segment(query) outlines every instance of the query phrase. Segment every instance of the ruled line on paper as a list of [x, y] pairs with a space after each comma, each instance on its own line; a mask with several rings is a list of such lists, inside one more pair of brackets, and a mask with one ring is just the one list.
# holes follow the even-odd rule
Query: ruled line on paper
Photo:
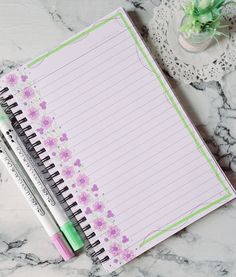
[[[159, 182], [165, 181], [163, 180], [167, 179], [167, 177], [165, 176], [160, 179], [157, 178], [156, 182], [149, 184], [148, 187], [149, 189], [154, 186]], [[185, 177], [192, 173], [191, 172], [187, 172], [177, 177], [173, 182], [173, 183], [179, 180], [184, 177]], [[164, 168], [162, 168], [157, 171], [159, 172], [153, 173], [155, 174], [149, 176], [149, 177], [146, 181], [147, 181], [153, 177], [156, 176], [160, 175], [161, 172], [163, 172]], [[136, 190], [136, 191], [137, 192], [132, 195], [134, 196], [140, 192], [135, 188], [137, 187], [132, 187], [128, 190], [126, 190], [126, 194], [132, 190]], [[111, 201], [114, 201], [116, 198], [116, 202], [122, 195], [121, 193], [115, 195], [114, 198], [111, 198]], [[168, 173], [168, 179], [171, 175], [172, 176], [176, 174], [176, 171], [171, 171]], [[141, 181], [136, 183], [136, 186], [137, 186], [143, 183], [145, 180], [141, 180]], [[194, 159], [190, 161], [189, 162], [189, 163], [184, 166], [187, 167], [194, 161]], [[202, 163], [199, 167], [199, 165], [195, 168], [198, 169], [204, 166], [204, 163]], [[169, 167], [177, 162], [175, 161], [169, 164]], [[176, 169], [179, 170], [184, 168], [182, 167], [180, 167]], [[122, 201], [126, 200], [123, 197]], [[163, 186], [163, 188], [164, 190], [165, 186]], [[198, 157], [197, 161], [199, 159]], [[119, 205], [119, 204], [120, 203], [116, 204]]]
[[[75, 78], [68, 80], [64, 83], [59, 85], [59, 86], [48, 92], [46, 93], [51, 96], [52, 94], [56, 93], [65, 87], [66, 87], [70, 84], [73, 84], [76, 80], [78, 83], [79, 77], [88, 76], [90, 77], [82, 82], [84, 83], [80, 83], [73, 88], [73, 90], [68, 91], [61, 95], [62, 97], [66, 95], [68, 96], [69, 93], [74, 92], [75, 89], [82, 86], [87, 84], [92, 81], [95, 81], [96, 78], [102, 75], [107, 72], [110, 72], [111, 68], [114, 67], [114, 64], [111, 64], [110, 68], [108, 65], [103, 71], [95, 72], [95, 74], [91, 76], [91, 75], [87, 73], [90, 72], [91, 73], [96, 66], [95, 66], [92, 68], [91, 68], [83, 74], [75, 76]], [[133, 52], [131, 56], [131, 54], [122, 58], [116, 65], [117, 66], [122, 63], [129, 58], [129, 59], [136, 56], [135, 55]], [[125, 66], [126, 67], [121, 69], [118, 73], [122, 72], [128, 69], [138, 62], [136, 59], [135, 61]], [[104, 62], [101, 63], [104, 64]], [[59, 79], [62, 80], [64, 79]]]
[[[157, 135], [156, 134], [150, 137], [146, 140], [139, 144], [138, 146], [141, 146], [145, 144], [151, 140], [156, 139], [157, 139]], [[100, 159], [107, 158], [112, 154], [118, 150], [119, 150], [123, 149], [120, 147], [116, 149], [114, 149], [109, 153], [105, 153], [107, 154], [102, 157], [100, 157]], [[118, 158], [120, 157], [133, 151], [137, 146], [131, 148], [126, 152], [121, 154]], [[155, 144], [152, 145], [151, 148], [154, 146], [159, 144], [163, 139], [163, 138], [158, 137], [159, 140], [156, 140]], [[97, 162], [99, 161], [97, 159], [90, 164], [89, 163], [86, 167], [87, 169], [89, 168]], [[182, 131], [182, 128], [176, 131], [176, 129], [171, 135], [175, 134], [176, 134], [180, 131]], [[171, 134], [168, 134], [168, 136], [164, 138], [165, 139], [169, 137], [170, 135]], [[126, 143], [121, 146], [125, 146], [129, 143]], [[166, 132], [164, 131], [163, 131], [162, 134]], [[113, 161], [109, 161], [109, 163], [111, 162]], [[133, 139], [132, 141], [129, 142], [133, 142]], [[111, 172], [107, 173], [110, 174]], [[145, 149], [148, 150], [150, 149]], [[102, 165], [105, 166], [107, 165]]]
[[[216, 193], [212, 196], [206, 199], [205, 199], [197, 205], [192, 208], [188, 209], [177, 216], [168, 222], [159, 227], [155, 228], [156, 231], [153, 230], [152, 232], [158, 232], [166, 229], [167, 227], [180, 218], [183, 218], [190, 213], [191, 213], [209, 201], [213, 199], [224, 192], [224, 190], [220, 190], [220, 191]], [[132, 241], [132, 244], [128, 245], [127, 250], [138, 243], [143, 242], [143, 238], [140, 240], [139, 238], [134, 241]], [[178, 227], [174, 228], [172, 228], [168, 230], [169, 232], [174, 233], [176, 233], [174, 232], [180, 228]], [[142, 233], [143, 230], [141, 230], [138, 232], [132, 235], [134, 236], [138, 234]], [[205, 194], [205, 192], [200, 195], [200, 196]], [[184, 223], [185, 225], [188, 220], [187, 220]], [[195, 197], [195, 199], [199, 198], [200, 197]], [[191, 199], [189, 202], [190, 202], [193, 200]], [[164, 216], [162, 218], [166, 216], [164, 214]], [[185, 204], [182, 205], [185, 206]], [[149, 233], [151, 233], [150, 232], [146, 232]], [[146, 233], [145, 235], [147, 235]]]
[[[145, 162], [151, 158], [154, 157], [163, 152], [166, 150], [166, 147], [163, 148], [154, 154], [146, 160], [141, 161], [144, 162]], [[127, 160], [119, 166], [121, 167], [130, 162], [134, 159], [141, 155], [142, 153], [140, 155], [140, 153], [138, 154], [133, 158], [129, 160]], [[173, 143], [175, 144], [179, 143], [177, 142], [184, 140], [182, 139], [186, 137], [186, 135], [182, 137], [178, 140]], [[144, 153], [145, 152], [148, 150], [152, 149], [153, 145], [150, 148], [146, 149], [144, 149], [146, 150], [142, 152]], [[96, 173], [97, 170], [98, 172], [101, 168], [99, 169], [98, 167], [95, 172], [91, 173], [92, 174]], [[117, 179], [114, 179], [110, 180], [110, 182], [112, 182], [116, 180]], [[108, 175], [113, 172], [111, 171], [106, 174]], [[117, 170], [120, 167], [116, 167]], [[109, 163], [111, 162], [113, 161], [109, 161]], [[159, 143], [158, 141], [157, 146]]]
[[[82, 96], [86, 94], [93, 89], [97, 88], [99, 85], [104, 84], [104, 81], [101, 82], [88, 89], [82, 93], [70, 100], [69, 100], [65, 103], [63, 104], [68, 104], [72, 102], [75, 103], [76, 98], [80, 98]], [[82, 87], [79, 85], [78, 85], [71, 90], [66, 92], [65, 91], [65, 95], [67, 95], [72, 92], [75, 92], [75, 89], [80, 88]], [[61, 107], [63, 107], [63, 105], [59, 105], [61, 106], [57, 106], [54, 110], [52, 110], [49, 112], [50, 114], [54, 112], [60, 108]], [[75, 108], [76, 110], [76, 106], [72, 106], [73, 111]], [[126, 68], [121, 71], [122, 72], [123, 70], [123, 72], [129, 68]], [[135, 73], [141, 70], [139, 69], [137, 69]], [[87, 84], [88, 83], [87, 81], [83, 84]], [[130, 65], [129, 66], [130, 68]]]
[[[64, 78], [73, 72], [77, 71], [78, 69], [82, 70], [80, 69], [84, 66], [88, 66], [89, 63], [92, 62], [96, 61], [96, 59], [101, 57], [102, 55], [106, 54], [106, 55], [107, 60], [111, 58], [112, 57], [108, 57], [107, 59], [107, 52], [113, 50], [114, 50], [115, 47], [120, 46], [121, 43], [128, 39], [126, 38], [121, 41], [120, 42], [109, 47], [110, 48], [105, 50], [101, 53], [100, 53], [94, 57], [81, 64], [67, 72], [62, 74], [54, 79], [53, 78], [53, 82], [51, 81], [43, 86], [39, 86], [39, 89], [44, 89], [51, 85], [55, 82], [59, 80], [61, 80], [61, 78]], [[125, 49], [121, 49], [118, 53], [115, 53], [116, 55], [122, 52], [123, 51], [128, 49], [133, 46], [134, 48], [135, 46], [132, 42], [130, 45], [125, 47]], [[51, 74], [53, 74], [57, 72], [59, 70], [57, 69], [56, 71]], [[46, 95], [45, 93], [45, 96], [49, 95], [48, 91]], [[101, 64], [101, 63], [97, 64], [95, 65], [98, 66]], [[95, 67], [91, 67], [92, 70]], [[84, 73], [83, 74], [83, 75], [87, 73], [88, 72]], [[44, 79], [48, 77], [48, 76], [44, 78]], [[78, 76], [81, 77], [82, 75]], [[75, 59], [78, 60], [78, 59], [79, 58]], [[113, 57], [115, 56], [114, 54]], [[85, 56], [84, 54], [83, 56]]]
[[[182, 202], [181, 205], [178, 206], [171, 210], [171, 212], [167, 213], [166, 213], [160, 217], [151, 222], [149, 225], [145, 225], [146, 228], [153, 224], [157, 222], [157, 220], [165, 217], [176, 211], [178, 208], [186, 206], [186, 204], [192, 202], [192, 201], [197, 199], [203, 195], [206, 195], [207, 192], [212, 191], [216, 189], [216, 186], [214, 185], [207, 189], [194, 196], [194, 197], [185, 202]], [[176, 200], [172, 202], [171, 203], [172, 204], [180, 199], [185, 197], [185, 195], [182, 195], [182, 197], [174, 199]], [[158, 211], [152, 212], [153, 213], [148, 215], [153, 217], [153, 215], [161, 210], [161, 209], [156, 210]], [[218, 192], [216, 193], [218, 194], [223, 191], [222, 190], [222, 189], [217, 188]], [[192, 207], [191, 210], [193, 210], [199, 206], [199, 204], [197, 205]], [[166, 208], [170, 203], [166, 203], [166, 205], [162, 207], [162, 209]], [[199, 185], [202, 186], [206, 183], [204, 182]], [[128, 228], [132, 228], [136, 225], [133, 225]], [[189, 190], [189, 192], [193, 192], [193, 190]], [[137, 230], [136, 228], [138, 234], [138, 232], [142, 229]], [[201, 202], [205, 202], [207, 200], [203, 199], [205, 200]], [[122, 231], [126, 232], [128, 229]], [[136, 234], [136, 233], [132, 234], [132, 235]], [[143, 220], [141, 219], [140, 219], [141, 221]], [[210, 178], [209, 179], [210, 181]]]
[[[122, 144], [121, 148], [120, 147], [116, 147], [118, 148], [112, 150], [112, 152], [109, 152], [108, 155], [109, 155], [120, 149], [125, 146], [129, 144], [135, 140], [133, 137], [132, 139], [125, 142], [125, 144]], [[86, 154], [85, 159], [92, 157], [96, 157], [96, 154], [99, 152], [104, 150], [104, 147], [100, 147], [102, 148], [97, 149], [96, 152], [91, 152], [88, 157]], [[114, 144], [114, 143], [118, 144], [116, 143], [120, 140], [119, 139], [124, 138], [122, 137], [117, 138], [116, 136], [116, 139], [112, 141], [108, 144], [106, 144], [106, 148], [109, 146]], [[131, 134], [133, 132], [137, 130], [137, 128], [139, 128], [146, 124], [147, 123], [143, 123], [140, 126], [130, 130], [128, 133], [126, 133], [127, 136]], [[98, 141], [93, 142], [95, 143], [89, 145], [86, 149], [81, 149], [81, 151], [78, 151], [81, 153], [87, 149], [92, 147], [94, 145], [98, 143]], [[145, 134], [141, 135], [142, 136], [146, 136], [150, 130], [151, 132], [155, 126], [151, 126], [148, 130], [145, 130]], [[95, 160], [92, 164], [97, 162], [99, 160]], [[173, 126], [177, 123], [176, 122], [171, 125], [172, 126]], [[167, 119], [169, 119], [174, 115], [172, 115]], [[158, 124], [159, 128], [162, 124]], [[104, 140], [104, 138], [99, 141], [100, 142]], [[140, 136], [136, 138], [136, 139], [140, 138]], [[161, 115], [162, 113], [158, 114]], [[155, 118], [156, 117], [152, 118], [155, 119]], [[76, 144], [79, 145], [79, 144], [80, 143]], [[160, 131], [162, 131], [161, 129]], [[101, 159], [100, 157], [99, 159]], [[164, 122], [163, 123], [164, 125]], [[156, 138], [156, 135], [155, 136]], [[107, 156], [107, 153], [106, 154]]]
[[[145, 187], [146, 189], [149, 185], [147, 182], [155, 176], [161, 175], [161, 174], [165, 172], [165, 170], [169, 169], [169, 171], [168, 175], [162, 178], [161, 181], [165, 180], [163, 179], [168, 179], [172, 174], [176, 174], [177, 175], [175, 170], [170, 171], [170, 167], [176, 164], [177, 163], [176, 159], [175, 161], [168, 164], [168, 166], [164, 166], [160, 168], [157, 168], [157, 164], [159, 167], [164, 162], [166, 163], [168, 159], [175, 155], [178, 152], [182, 150], [183, 149], [179, 149], [172, 154], [173, 155], [168, 155], [166, 159], [162, 161], [160, 160], [155, 160], [155, 161], [154, 165], [153, 163], [146, 169], [143, 168], [140, 172], [133, 175], [129, 174], [129, 177], [123, 182], [119, 181], [118, 186], [117, 186], [111, 190], [106, 191], [107, 194], [111, 193], [113, 195], [110, 200], [118, 199], [121, 195], [121, 191], [117, 196], [117, 190], [120, 191], [125, 186], [125, 190], [127, 194], [130, 191], [126, 188], [130, 187], [127, 184], [133, 180], [133, 183], [136, 185], [132, 188], [135, 190], [135, 188], [143, 183], [147, 184], [146, 185]], [[135, 178], [143, 176], [145, 172], [155, 167], [156, 168], [155, 173], [150, 175], [149, 176], [142, 179], [139, 182], [135, 181], [134, 182]], [[121, 176], [114, 178], [111, 181], [108, 177], [107, 183], [103, 183], [103, 188], [109, 184], [115, 182], [117, 183]], [[135, 164], [132, 168], [132, 171], [133, 170], [142, 164], [143, 163], [138, 163], [140, 164]], [[121, 174], [123, 178], [127, 173], [131, 171], [131, 170], [127, 170]], [[188, 161], [188, 163], [190, 162], [191, 163], [198, 160], [198, 158]], [[153, 158], [157, 155], [155, 153], [151, 158]], [[183, 169], [187, 166], [189, 166], [189, 164], [188, 164], [184, 167], [180, 167]], [[187, 154], [191, 154], [195, 151], [192, 151]], [[150, 184], [151, 187], [154, 184]], [[149, 158], [146, 160], [150, 160], [150, 157]], [[184, 157], [178, 157], [180, 158], [178, 159], [182, 158]], [[201, 166], [205, 165], [203, 163]]]
[[[153, 99], [146, 103], [142, 104], [141, 106], [137, 107], [131, 112], [122, 115], [122, 118], [118, 119], [119, 120], [113, 121], [113, 123], [112, 124], [120, 122], [122, 120], [133, 113], [133, 112], [139, 110], [137, 109], [142, 108], [146, 105], [150, 103]], [[73, 145], [73, 147], [76, 147], [77, 145], [82, 143], [90, 138], [90, 136], [88, 137], [83, 138], [83, 140], [80, 140], [78, 144]], [[134, 102], [133, 103], [129, 103], [121, 109], [117, 111], [115, 111], [115, 113], [120, 112], [123, 110], [125, 110], [128, 106], [133, 104]], [[109, 125], [101, 129], [92, 135], [98, 135], [96, 134], [100, 133], [109, 127]], [[76, 128], [77, 126], [87, 122], [88, 118], [87, 119], [81, 122], [79, 122], [79, 124], [73, 126], [73, 128]], [[166, 100], [165, 100], [162, 102], [151, 110], [156, 109], [163, 104]], [[123, 127], [129, 125], [130, 123], [131, 122], [127, 122], [127, 123], [123, 125]], [[112, 113], [108, 115], [108, 117], [112, 116], [114, 114], [114, 110]], [[80, 153], [84, 151], [84, 149], [80, 149], [79, 151]], [[117, 131], [113, 131], [110, 135], [114, 134]], [[156, 99], [161, 96], [155, 96], [155, 100]], [[165, 112], [162, 111], [159, 115]], [[93, 119], [93, 117], [92, 117], [88, 119]], [[149, 90], [147, 94], [150, 92]], [[139, 116], [143, 116], [143, 114]], [[110, 104], [109, 109], [111, 106]], [[97, 121], [96, 124], [98, 124]], [[138, 100], [140, 99], [135, 99]], [[136, 119], [137, 120], [138, 116]], [[90, 128], [92, 127], [91, 125]], [[97, 140], [96, 143], [98, 142]], [[100, 121], [99, 123], [101, 123]], [[77, 136], [76, 134], [75, 136]]]
[[[103, 103], [111, 98], [116, 95], [123, 89], [132, 86], [136, 80], [133, 81], [123, 88], [119, 88], [119, 90], [118, 91], [114, 91], [107, 97], [106, 98], [101, 100], [94, 105], [89, 107], [89, 109], [93, 109]], [[126, 96], [122, 98], [118, 101], [121, 101], [135, 93], [136, 93], [141, 90], [140, 89], [140, 88], [138, 89], [132, 90], [131, 92], [125, 95]], [[111, 89], [111, 87], [109, 87], [104, 90], [100, 91], [94, 95], [93, 96], [93, 100], [104, 93], [107, 89]], [[92, 100], [90, 99], [86, 99], [86, 100], [78, 104], [77, 107], [78, 108], [87, 103]], [[153, 82], [157, 80], [153, 79], [147, 83], [144, 84], [140, 87], [143, 88], [148, 85], [153, 83]], [[145, 75], [138, 79], [140, 80], [146, 77], [146, 75]], [[79, 131], [80, 135], [84, 132], [80, 131]], [[89, 110], [83, 110], [83, 113], [87, 111]], [[85, 92], [87, 93], [91, 92], [89, 91], [91, 90], [87, 91]], [[83, 93], [79, 95], [81, 96], [85, 94]], [[155, 88], [158, 89], [158, 87]], [[114, 102], [113, 106], [115, 104]], [[114, 87], [113, 85], [112, 87]], [[71, 138], [73, 138], [72, 136]]]
[[[189, 162], [184, 165], [185, 166], [180, 167], [176, 167], [176, 169], [174, 170], [169, 170], [168, 175], [167, 177], [165, 174], [164, 175], [164, 177], [158, 179], [158, 176], [162, 175], [162, 173], [164, 173], [165, 169], [166, 168], [170, 168], [172, 166], [176, 165], [177, 161], [175, 160], [174, 160], [171, 162], [169, 162], [167, 167], [165, 165], [163, 166], [160, 161], [158, 161], [150, 166], [151, 167], [148, 167], [149, 170], [156, 166], [158, 163], [160, 167], [159, 169], [158, 167], [158, 171], [153, 171], [155, 172], [149, 175], [149, 176], [145, 178], [141, 178], [142, 176], [142, 172], [141, 172], [135, 176], [136, 178], [139, 177], [140, 177], [140, 179], [138, 183], [136, 180], [135, 185], [136, 186], [132, 189], [135, 190], [135, 187], [138, 186], [145, 182], [147, 187], [148, 186], [150, 185], [146, 182], [150, 181], [155, 175], [157, 177], [157, 181], [161, 182], [175, 174], [181, 169], [184, 171], [187, 168], [191, 166], [194, 161], [200, 161], [200, 157], [198, 157], [194, 159], [186, 160]], [[114, 198], [111, 198], [111, 200], [114, 200], [117, 196], [117, 198], [121, 197], [121, 192], [120, 194], [114, 193]], [[134, 176], [129, 176], [129, 179], [127, 179], [127, 183], [128, 183], [133, 179], [134, 179]], [[182, 177], [186, 176], [188, 174], [192, 174], [192, 170], [187, 173], [184, 173]], [[167, 162], [167, 160], [173, 156], [171, 155], [170, 155], [166, 158], [165, 162]], [[151, 188], [154, 184], [152, 180], [152, 184], [151, 182], [150, 186]], [[201, 167], [205, 164], [203, 162], [200, 167]], [[192, 149], [192, 151], [188, 153], [190, 154], [194, 151]], [[130, 189], [126, 191], [128, 193], [132, 187]], [[177, 181], [179, 180], [179, 176], [176, 180]], [[110, 191], [108, 191], [108, 195]]]
[[[120, 121], [124, 119], [126, 119], [124, 118], [131, 114], [132, 113], [126, 113], [128, 114], [123, 114], [123, 116], [117, 120], [115, 122], [114, 120], [112, 124], [116, 124]], [[94, 135], [99, 133], [103, 131], [111, 125], [109, 125], [107, 126], [103, 129], [101, 129], [95, 133], [94, 134]], [[145, 104], [143, 105], [135, 108], [137, 109], [133, 110], [133, 112], [139, 110], [139, 109], [144, 107], [145, 105]], [[129, 121], [129, 122], [123, 125], [123, 127], [124, 127], [130, 124], [131, 123], [133, 123]], [[136, 116], [136, 120], [140, 118], [141, 117], [143, 117], [143, 114], [139, 115], [137, 118]], [[84, 138], [86, 139], [80, 141], [81, 144], [84, 140], [85, 140], [89, 138], [88, 136], [87, 138]], [[156, 107], [155, 107], [150, 110], [152, 110], [156, 109]], [[165, 110], [167, 110], [171, 107], [167, 107], [169, 108]], [[90, 128], [94, 126], [93, 125], [91, 126], [90, 127]], [[113, 114], [108, 115], [110, 116]], [[114, 133], [115, 132], [111, 133], [114, 134]], [[162, 105], [164, 102], [163, 100], [163, 102]], [[84, 123], [83, 121], [82, 123]]]
[[[39, 78], [36, 80], [34, 80], [32, 84], [34, 85], [46, 78], [47, 78], [53, 74], [54, 74], [65, 67], [69, 65], [75, 61], [81, 58], [82, 57], [81, 55], [77, 57], [71, 61], [70, 61], [62, 66], [57, 68], [57, 69], [51, 72], [50, 72], [45, 76], [43, 76]], [[128, 31], [126, 30], [128, 29], [121, 30], [119, 34], [115, 34], [115, 35], [102, 42], [101, 44], [97, 45], [96, 46], [85, 53], [84, 52], [83, 56], [87, 55], [93, 51], [98, 49], [100, 47], [107, 43], [107, 41], [112, 40], [112, 39], [117, 37], [118, 35], [123, 33]]]
[[[149, 205], [143, 205], [141, 210], [136, 208], [134, 209], [130, 208], [132, 209], [130, 210], [134, 210], [134, 213], [128, 216], [126, 213], [127, 217], [123, 221], [119, 221], [118, 219], [121, 214], [125, 213], [125, 209], [119, 214], [116, 215], [116, 220], [117, 224], [122, 224], [127, 221], [128, 221], [134, 217], [135, 215], [138, 220], [137, 214], [141, 215], [145, 210], [149, 209], [153, 211], [159, 211], [169, 205], [171, 205], [180, 198], [179, 196], [169, 202], [168, 197], [171, 195], [173, 195], [178, 191], [183, 188], [188, 186], [194, 179], [193, 179], [184, 183], [180, 183], [182, 184], [178, 186], [177, 185], [173, 191], [167, 193], [158, 198], [158, 192], [162, 190], [158, 190], [152, 193], [157, 196], [155, 200], [155, 201], [146, 203]], [[185, 195], [199, 189], [203, 185], [205, 184], [205, 180], [202, 183], [198, 184], [194, 187], [193, 187], [185, 193]], [[133, 206], [137, 206], [138, 203], [139, 205], [143, 203], [148, 199], [149, 199], [150, 195], [147, 197], [142, 199], [141, 201], [137, 202], [133, 201]], [[162, 206], [158, 206], [157, 204], [159, 204], [161, 200], [166, 200], [166, 204]], [[207, 181], [212, 179], [213, 177], [212, 176], [206, 180]], [[171, 184], [167, 184], [167, 186], [169, 186], [174, 183], [173, 181]], [[207, 173], [210, 173], [206, 171], [203, 175]], [[201, 176], [196, 177], [199, 178], [203, 176]], [[156, 208], [151, 208], [154, 207]]]
[[[73, 130], [73, 129], [78, 127], [77, 123], [76, 125], [73, 126], [72, 124], [72, 127], [69, 129], [64, 129], [68, 132]], [[85, 123], [88, 119], [88, 118], [84, 121], [79, 121], [80, 127], [81, 125], [81, 124]], [[73, 136], [72, 134], [71, 139], [72, 141], [76, 135], [77, 136], [77, 134], [75, 135]], [[128, 115], [126, 114], [121, 117], [123, 118]], [[79, 134], [81, 134], [84, 132], [80, 131], [79, 130]], [[90, 128], [94, 127], [92, 126], [94, 125], [90, 125]], [[113, 124], [118, 122], [116, 121], [114, 121]], [[94, 116], [91, 116], [91, 120], [93, 117]], [[143, 108], [145, 105], [142, 105]], [[109, 107], [112, 105], [113, 105], [112, 103]], [[139, 108], [135, 109], [138, 110], [138, 109]]]
[[[129, 199], [125, 199], [119, 203], [122, 207], [127, 206], [127, 208], [125, 209], [119, 209], [119, 213], [116, 214], [116, 217], [117, 223], [123, 223], [129, 215], [129, 214], [134, 215], [138, 213], [144, 212], [145, 209], [153, 207], [162, 200], [165, 199], [168, 203], [168, 196], [175, 193], [178, 189], [183, 188], [183, 187], [188, 185], [192, 182], [194, 182], [199, 178], [201, 178], [208, 173], [209, 176], [209, 172], [205, 171], [202, 175], [199, 175], [194, 177], [189, 180], [182, 180], [184, 181], [180, 183], [182, 184], [175, 185], [176, 182], [174, 181], [169, 182], [159, 187], [155, 190], [150, 190], [150, 187], [151, 186], [146, 187], [145, 190], [139, 192], [135, 194]], [[111, 206], [112, 210], [117, 210], [119, 206], [118, 206], [118, 202], [116, 206]], [[121, 221], [119, 220], [124, 213], [126, 218]], [[182, 178], [188, 176], [188, 174], [184, 174], [183, 173]], [[128, 204], [131, 203], [131, 198], [132, 200], [132, 204], [128, 209]], [[198, 169], [200, 168], [204, 165], [202, 164], [195, 169]], [[150, 191], [148, 195], [142, 192]], [[141, 206], [141, 209], [138, 209], [136, 205]], [[157, 180], [156, 185], [156, 187], [159, 182], [161, 181]], [[167, 194], [162, 194], [163, 190]], [[155, 211], [154, 207], [152, 210]], [[135, 210], [133, 213], [131, 211]], [[211, 178], [213, 178], [212, 175]]]
[[[210, 200], [214, 199], [214, 198], [220, 194], [224, 193], [224, 190], [220, 190], [220, 191], [211, 196], [206, 199], [205, 199], [197, 205], [189, 209], [188, 209], [182, 213], [181, 213], [176, 217], [172, 219], [168, 222], [157, 228], [155, 228], [156, 232], [160, 231], [164, 229], [168, 226], [170, 225], [177, 220], [177, 219], [182, 218], [186, 215], [193, 212], [193, 211], [201, 206]], [[143, 241], [143, 236], [142, 238], [138, 237], [139, 238], [134, 241], [133, 239], [131, 244], [130, 242], [125, 249], [129, 249], [141, 242]], [[102, 233], [96, 238], [101, 239], [105, 233], [106, 232]], [[143, 228], [140, 232], [137, 232], [137, 234], [143, 231], [147, 231], [145, 235], [151, 232], [149, 232]], [[172, 232], [178, 229], [178, 226], [177, 229], [171, 229], [168, 231]], [[184, 204], [179, 207], [184, 206], [185, 206], [185, 203], [182, 203]], [[205, 192], [200, 195], [200, 196], [205, 194]], [[193, 201], [192, 200], [191, 198], [189, 202]], [[165, 216], [164, 214], [163, 218]], [[136, 235], [135, 233], [134, 235]]]

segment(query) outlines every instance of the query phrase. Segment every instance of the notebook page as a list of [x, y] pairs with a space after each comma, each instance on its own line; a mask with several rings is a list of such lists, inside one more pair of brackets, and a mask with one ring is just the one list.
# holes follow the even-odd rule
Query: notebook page
[[[47, 53], [14, 73], [18, 76], [17, 89], [12, 89], [19, 105], [35, 130], [43, 145], [52, 159], [68, 187], [72, 190], [75, 198], [96, 234], [92, 241], [99, 240], [106, 251], [102, 255], [109, 255], [110, 260], [103, 264], [108, 271], [112, 271], [211, 211], [234, 198], [234, 192], [209, 153], [171, 91], [123, 10], [120, 9], [87, 29], [52, 53]], [[82, 227], [88, 226], [88, 222], [83, 222]], [[99, 244], [94, 250], [102, 249]]]

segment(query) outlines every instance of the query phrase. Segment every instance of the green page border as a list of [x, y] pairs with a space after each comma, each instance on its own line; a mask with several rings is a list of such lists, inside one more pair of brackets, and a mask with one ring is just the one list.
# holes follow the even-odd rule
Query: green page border
[[100, 27], [104, 25], [114, 19], [120, 15], [118, 12], [117, 14], [115, 14], [109, 18], [106, 19], [91, 27], [82, 32], [77, 35], [76, 35], [71, 38], [45, 54], [37, 58], [28, 64], [26, 65], [30, 68], [34, 65], [55, 53], [62, 49], [68, 45], [76, 41], [89, 33], [94, 31]]
[[174, 223], [173, 223], [164, 229], [151, 236], [143, 241], [139, 246], [142, 247], [173, 228], [174, 228], [201, 213], [220, 203], [228, 198], [232, 196], [232, 195], [209, 158], [201, 145], [197, 139], [194, 133], [191, 128], [187, 123], [184, 116], [181, 112], [179, 108], [171, 94], [166, 87], [163, 81], [160, 77], [155, 67], [148, 57], [146, 53], [132, 27], [121, 12], [117, 12], [112, 16], [108, 18], [89, 28], [68, 40], [63, 43], [54, 49], [41, 56], [37, 58], [27, 65], [29, 68], [46, 58], [57, 52], [63, 48], [102, 26], [114, 19], [118, 17], [122, 20], [125, 26], [129, 32], [140, 52], [160, 83], [163, 89], [180, 118], [186, 128], [194, 141], [197, 147], [205, 158], [224, 190], [228, 194], [199, 209], [195, 211], [189, 215]]

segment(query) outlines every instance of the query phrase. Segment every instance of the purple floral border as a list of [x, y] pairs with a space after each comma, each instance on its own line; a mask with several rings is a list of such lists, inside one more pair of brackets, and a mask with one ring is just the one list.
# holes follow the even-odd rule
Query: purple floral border
[[64, 179], [69, 183], [75, 199], [89, 219], [92, 219], [92, 226], [99, 238], [103, 240], [108, 246], [109, 255], [113, 257], [112, 262], [117, 263], [123, 261], [127, 262], [131, 260], [135, 257], [134, 252], [127, 247], [129, 240], [130, 240], [128, 236], [122, 234], [120, 229], [115, 223], [113, 211], [107, 209], [103, 199], [103, 196], [99, 194], [99, 185], [90, 182], [90, 178], [83, 172], [83, 165], [79, 157], [73, 157], [71, 150], [66, 146], [69, 139], [67, 134], [62, 132], [60, 126], [58, 126], [54, 117], [47, 115], [47, 102], [41, 98], [40, 92], [34, 84], [30, 80], [30, 72], [26, 74], [27, 68], [21, 68], [5, 76], [5, 84], [16, 91], [20, 101], [24, 102], [27, 118], [32, 126], [37, 126], [36, 131], [47, 151], [52, 156], [57, 157], [61, 164], [61, 173]]

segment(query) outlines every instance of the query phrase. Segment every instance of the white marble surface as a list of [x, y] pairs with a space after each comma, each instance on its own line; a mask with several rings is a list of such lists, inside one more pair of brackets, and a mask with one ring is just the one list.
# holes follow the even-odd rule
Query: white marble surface
[[[0, 0], [0, 74], [7, 72], [18, 65], [51, 48], [94, 21], [118, 7], [122, 6], [128, 10], [142, 34], [147, 36], [147, 30], [145, 26], [151, 17], [153, 9], [160, 2], [156, 0], [142, 0], [138, 1], [110, 0]], [[223, 276], [236, 276], [236, 200], [221, 208], [162, 243], [127, 265], [117, 272], [111, 276], [148, 277]], [[35, 218], [4, 168], [0, 165], [0, 277], [10, 276], [15, 277], [41, 276], [54, 277], [67, 276], [71, 277], [76, 276], [106, 276], [99, 266], [94, 264], [85, 252], [69, 262], [63, 263], [50, 243], [44, 231]], [[220, 82], [202, 83], [187, 85], [170, 80], [175, 89], [178, 96], [223, 168], [234, 184], [236, 184], [236, 179], [233, 172], [236, 168], [236, 72], [232, 72]]]

